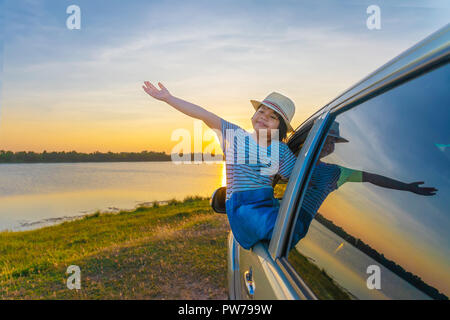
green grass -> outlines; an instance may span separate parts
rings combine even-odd
[[[117,214],[96,212],[81,219],[35,230],[20,232],[0,232],[0,299],[225,299],[227,295],[226,270],[226,239],[229,229],[226,215],[213,213],[208,199],[196,196],[186,198],[182,201],[170,200],[167,205],[142,206],[130,211],[121,211]],[[292,250],[289,256],[290,261],[313,291],[320,299],[347,299],[351,298],[323,271],[319,269],[296,251]],[[69,290],[66,285],[67,277],[66,270],[72,264],[81,268],[81,290]]]
[[[182,201],[171,200],[168,205],[149,207],[140,207],[132,211],[122,211],[117,214],[109,214],[98,212],[81,219],[31,231],[0,233],[0,299],[221,299],[226,298],[226,238],[229,230],[226,215],[215,214],[210,208],[208,199],[199,197],[189,197]],[[78,265],[81,270],[81,290],[69,290],[66,285],[67,277],[66,270],[69,265]]]

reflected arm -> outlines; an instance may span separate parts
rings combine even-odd
[[[409,191],[421,195],[427,195],[425,196],[435,195],[438,190],[433,187],[420,187],[419,185],[425,183],[422,181],[418,182],[406,183],[399,181],[380,175],[369,173],[363,171],[362,176],[362,182],[369,182],[380,187],[398,190]]]

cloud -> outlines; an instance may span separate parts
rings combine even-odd
[[[337,3],[295,2],[257,1],[241,2],[237,1],[219,2],[204,1],[186,2],[178,1],[150,2],[137,0],[124,4],[114,0],[106,7],[99,2],[79,1],[84,21],[80,33],[65,29],[65,2],[55,4],[50,1],[8,2],[8,37],[5,51],[4,90],[8,108],[26,112],[26,108],[43,110],[43,117],[53,110],[73,110],[78,105],[86,111],[85,117],[88,122],[90,109],[94,112],[108,108],[126,108],[131,113],[139,114],[149,100],[144,100],[140,87],[142,80],[163,81],[183,98],[210,104],[213,112],[225,112],[234,118],[247,116],[248,109],[239,107],[251,97],[264,97],[269,92],[277,90],[293,98],[300,105],[295,119],[303,119],[351,85],[403,50],[416,39],[413,31],[395,39],[387,32],[376,35],[363,28],[354,28],[359,23],[364,26],[364,14],[355,18],[361,7],[340,7]],[[159,117],[165,110],[159,104],[154,110],[160,110]]]

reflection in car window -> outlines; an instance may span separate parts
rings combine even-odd
[[[304,144],[307,137],[312,126],[312,123],[305,125],[296,132],[294,136],[291,137],[289,143],[289,147],[296,157],[297,157]],[[276,199],[282,200],[287,187],[288,179],[282,179],[280,175],[277,175],[274,179],[273,185],[274,189],[274,195]]]
[[[330,128],[314,167],[294,226],[288,260],[301,277],[320,299],[448,299],[450,292],[450,276],[447,269],[450,264],[449,237],[450,221],[448,206],[448,196],[450,189],[450,131],[448,126],[450,98],[448,89],[450,85],[450,71],[447,65],[389,91],[337,116]]]

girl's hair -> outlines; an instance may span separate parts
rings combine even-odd
[[[287,127],[283,118],[277,112],[277,116],[279,120],[279,140],[284,142],[287,136]]]

